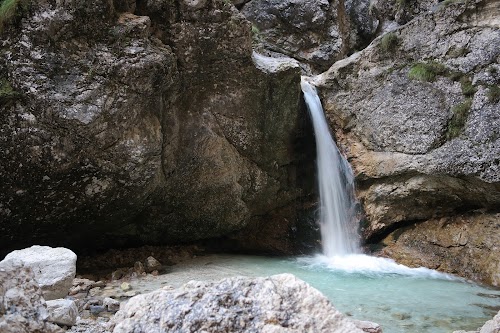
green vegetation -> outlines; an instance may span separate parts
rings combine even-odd
[[[24,10],[27,9],[28,0],[0,0],[0,33],[3,31],[4,27],[14,19],[19,13],[19,7]]]
[[[488,101],[492,103],[496,103],[500,101],[500,87],[496,85],[493,85],[489,87],[487,95]]]
[[[466,76],[463,76],[460,80],[460,81],[462,92],[465,96],[469,97],[473,96],[476,92],[477,90],[473,85],[471,80],[470,77]]]
[[[380,45],[381,48],[384,53],[394,52],[397,48],[399,43],[399,39],[397,35],[393,33],[388,33],[383,36],[381,40]]]
[[[459,71],[449,71],[447,75],[451,80],[456,81],[460,81],[464,75],[465,74]]]
[[[6,79],[0,78],[0,106],[1,106],[5,104],[10,100],[15,99],[18,94],[12,87],[8,81]]]
[[[407,76],[411,79],[427,82],[431,82],[435,80],[437,76],[445,74],[447,70],[445,66],[437,62],[433,61],[428,63],[417,63],[412,66]]]
[[[472,98],[466,98],[465,101],[457,105],[452,108],[452,112],[453,114],[451,119],[448,124],[448,127],[446,136],[448,140],[449,140],[458,136],[464,127],[467,120],[468,116],[472,103]]]

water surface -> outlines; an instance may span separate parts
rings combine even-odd
[[[211,255],[198,258],[172,267],[170,272],[152,281],[145,280],[132,283],[137,290],[148,291],[167,285],[177,287],[190,280],[216,280],[237,275],[254,277],[285,273],[292,273],[319,290],[342,312],[357,319],[368,320],[379,323],[386,333],[423,333],[448,333],[454,330],[475,330],[494,316],[500,307],[500,291],[480,286],[455,277],[424,268],[413,269],[397,264],[390,260],[358,255],[334,258],[328,258],[323,256],[292,258],[287,259],[251,256],[223,255]]]

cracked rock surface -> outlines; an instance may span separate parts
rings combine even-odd
[[[116,1],[66,2],[32,1],[29,10],[5,29],[0,46],[0,82],[14,92],[0,96],[0,150],[3,158],[0,167],[0,241],[6,248],[31,244],[35,241],[55,241],[70,248],[185,242],[224,235],[244,228],[280,208],[292,206],[304,192],[297,184],[297,169],[301,159],[293,148],[301,134],[299,66],[291,60],[268,70],[255,64],[252,55],[250,24],[233,6],[222,0],[198,1],[167,0],[140,2]],[[293,208],[289,214],[280,218],[287,223],[295,221]],[[291,249],[290,242],[283,247],[285,252]]]

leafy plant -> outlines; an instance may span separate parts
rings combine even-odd
[[[452,110],[453,115],[448,124],[448,127],[446,135],[447,139],[449,140],[458,136],[461,132],[467,120],[472,103],[472,98],[466,98],[465,101],[453,107]]]
[[[382,38],[380,44],[381,49],[386,53],[390,52],[394,52],[397,48],[399,43],[399,39],[397,35],[394,33],[386,33]]]
[[[492,103],[496,103],[500,101],[500,87],[496,85],[493,85],[489,87],[487,95],[488,101]]]
[[[434,81],[438,75],[445,74],[447,70],[445,66],[437,62],[433,61],[428,63],[417,63],[412,66],[408,74],[408,78],[421,81],[428,82]]]

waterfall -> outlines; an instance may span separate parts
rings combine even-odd
[[[304,96],[313,124],[317,149],[317,168],[320,202],[320,223],[323,252],[327,257],[360,253],[355,216],[354,185],[354,178],[352,170],[348,162],[340,153],[330,133],[319,97],[314,87],[302,78],[301,85]]]

